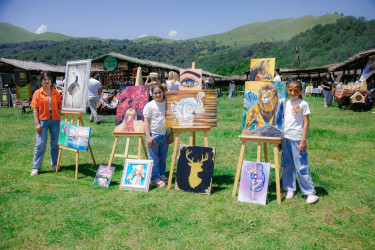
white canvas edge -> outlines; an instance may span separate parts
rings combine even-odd
[[[120,184],[119,189],[124,190],[130,190],[139,191],[148,192],[149,190],[151,175],[153,164],[153,160],[140,160],[130,159],[126,159],[125,162],[123,171]],[[128,167],[129,164],[147,164],[148,166],[146,174],[146,177],[145,184],[141,187],[133,185],[123,185],[124,181],[125,183],[126,174]]]
[[[65,111],[77,111],[83,113],[87,112],[86,111],[86,109],[88,86],[88,82],[90,78],[91,63],[91,59],[85,59],[87,60],[67,61],[65,75],[66,83],[67,81],[68,83],[67,78],[69,67],[70,66],[82,64],[86,64],[87,65],[86,76],[85,74],[84,85],[84,89],[83,98],[84,98],[82,107],[81,109],[71,108],[64,108],[65,99],[65,95],[67,86],[67,84],[64,85],[63,97],[62,102],[62,110]]]

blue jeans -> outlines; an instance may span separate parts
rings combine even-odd
[[[40,120],[39,122],[42,127],[42,130],[40,134],[36,132],[36,142],[33,160],[33,165],[32,169],[41,170],[43,159],[46,149],[48,134],[49,129],[50,136],[51,166],[55,166],[57,163],[59,148],[58,143],[60,124],[60,120],[52,120],[52,114],[50,111],[50,120]]]
[[[166,162],[168,151],[168,132],[164,135],[151,133],[151,137],[153,138],[155,142],[153,146],[154,147],[147,146],[148,158],[149,160],[153,160],[153,167],[152,172],[151,181],[153,181],[159,178],[160,176],[165,174],[166,166]]]
[[[332,91],[324,90],[323,89],[324,100],[324,104],[328,106],[331,106],[332,96],[333,95]]]
[[[303,195],[312,195],[316,194],[312,180],[312,179],[308,165],[308,155],[306,150],[303,152],[299,152],[299,147],[300,141],[294,141],[284,138],[283,137],[282,144],[282,156],[281,165],[283,170],[282,172],[283,174],[282,179],[283,189],[287,191],[296,191],[296,179],[295,172],[297,169],[297,177],[300,188]]]

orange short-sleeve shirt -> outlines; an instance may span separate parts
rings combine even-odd
[[[33,108],[38,110],[38,119],[41,120],[49,120],[49,110],[48,95],[43,91],[43,87],[41,87],[41,88],[35,91],[33,96],[32,101],[30,106]],[[61,107],[61,100],[59,92],[55,89],[52,88],[51,97],[52,121],[53,120],[60,120],[59,108]]]

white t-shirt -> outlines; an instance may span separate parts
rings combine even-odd
[[[292,102],[289,99],[286,103],[284,117],[284,137],[290,140],[296,141],[300,141],[302,139],[303,129],[303,116],[306,115],[310,114],[310,110],[307,102],[304,101],[300,99],[299,100]]]
[[[95,79],[91,78],[89,79],[88,90],[88,97],[99,97],[98,94],[98,90],[99,88],[102,89],[102,87],[99,81]]]
[[[156,100],[152,100],[152,101],[146,104],[143,110],[143,114],[145,118],[149,118],[150,120],[150,132],[152,133],[164,135],[166,134],[165,122],[166,104],[165,99],[164,101],[160,103],[155,101]]]
[[[274,78],[274,82],[281,82],[281,79],[280,75],[276,75]]]
[[[180,86],[180,83],[177,81],[176,80],[172,86],[171,81],[171,80],[167,80],[166,83],[168,91],[178,91]]]

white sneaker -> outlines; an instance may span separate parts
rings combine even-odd
[[[319,200],[319,197],[315,195],[308,195],[306,202],[308,204],[312,204]]]
[[[158,188],[164,187],[165,186],[165,182],[164,182],[160,179],[159,178],[153,181],[152,182],[152,186],[154,186]]]
[[[287,191],[285,198],[286,199],[292,199],[294,196],[294,191]]]
[[[39,171],[36,169],[32,169],[31,174],[31,176],[37,176]]]
[[[168,183],[168,178],[164,175],[160,176],[159,179],[165,183]]]

